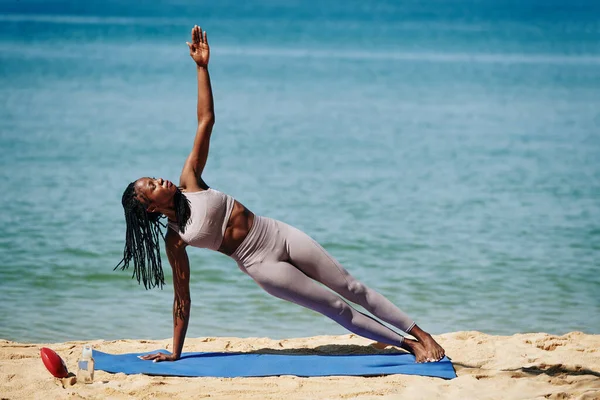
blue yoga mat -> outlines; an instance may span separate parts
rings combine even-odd
[[[138,356],[158,352],[134,353],[115,355],[94,350],[95,368],[111,373],[140,374],[163,376],[202,377],[258,377],[288,375],[304,377],[353,375],[354,376],[368,376],[400,374],[418,375],[451,379],[457,377],[451,362],[447,357],[436,363],[416,363],[413,354],[342,355],[311,355],[244,353],[183,353],[181,358],[174,362],[155,362],[139,359]],[[169,354],[167,350],[157,350]]]

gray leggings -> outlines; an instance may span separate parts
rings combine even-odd
[[[269,218],[256,216],[252,228],[245,239],[231,257],[235,259],[240,269],[251,277],[268,293],[279,298],[290,301],[323,314],[335,321],[350,331],[361,336],[395,346],[401,345],[404,337],[376,320],[354,309],[342,297],[361,306],[380,319],[403,331],[408,333],[415,324],[407,315],[383,296],[355,279],[315,241],[303,232],[282,222]],[[321,283],[337,293],[337,295],[317,283]]]

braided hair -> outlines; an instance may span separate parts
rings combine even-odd
[[[159,236],[166,239],[161,229],[167,226],[160,221],[165,216],[158,212],[147,212],[147,205],[138,198],[135,189],[135,181],[129,184],[123,193],[122,200],[126,223],[126,234],[123,258],[113,270],[121,267],[121,270],[128,269],[132,259],[134,269],[132,277],[137,279],[138,283],[143,282],[146,289],[165,285],[161,260]],[[190,208],[189,201],[178,188],[173,198],[179,231],[183,233],[190,217]]]

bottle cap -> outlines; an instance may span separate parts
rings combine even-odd
[[[92,346],[89,344],[87,344],[83,346],[82,355],[82,359],[86,360],[87,359],[91,359],[92,357]]]

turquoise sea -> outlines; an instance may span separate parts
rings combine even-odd
[[[0,338],[26,342],[130,338],[167,338],[172,336],[170,269],[164,256],[168,285],[162,290],[146,291],[125,272],[112,270],[122,257],[125,227],[120,197],[128,182],[142,176],[159,176],[176,181],[195,134],[196,73],[185,44],[194,23],[207,29],[212,50],[211,71],[217,119],[204,178],[211,187],[230,193],[256,213],[284,220],[311,234],[360,280],[383,293],[432,333],[478,330],[493,334],[541,331],[557,334],[575,330],[600,334],[600,3],[591,1],[439,1],[426,2],[328,0],[321,2],[258,0],[197,5],[193,0],[142,2],[0,1]],[[267,295],[225,255],[191,248],[193,307],[188,336],[266,336],[275,338],[347,333],[325,317]]]

